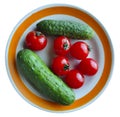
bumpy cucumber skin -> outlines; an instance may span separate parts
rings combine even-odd
[[[89,39],[93,38],[94,34],[94,32],[92,28],[86,24],[84,24],[80,22],[78,24],[78,22],[63,20],[44,20],[40,21],[39,23],[37,23],[36,27],[37,25],[37,30],[38,30],[45,34],[50,35],[55,35],[55,36],[59,35],[63,35],[69,37],[67,38],[82,39]]]
[[[25,77],[28,81],[30,81],[39,92],[44,96],[60,104],[65,105],[69,105],[73,103],[75,99],[75,95],[73,91],[59,78],[51,72],[51,71],[42,60],[39,56],[30,50],[26,49],[22,49],[24,50],[19,51],[17,55],[17,65],[20,71]]]

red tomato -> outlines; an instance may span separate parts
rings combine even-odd
[[[69,63],[68,59],[62,56],[58,56],[54,58],[51,66],[52,71],[57,75],[60,76],[66,75],[69,71]]]
[[[98,69],[98,65],[96,61],[94,59],[90,58],[85,58],[87,59],[82,60],[78,66],[79,71],[86,75],[95,75],[97,73]]]
[[[30,49],[32,50],[39,51],[37,50],[42,50],[44,47],[45,49],[45,47],[47,44],[47,40],[45,36],[45,34],[44,36],[41,32],[37,31],[32,31],[28,33],[25,40],[25,46]]]
[[[54,50],[57,55],[63,55],[63,56],[67,54],[69,50],[71,45],[70,40],[66,37],[64,36],[61,36],[57,37],[54,41]]]
[[[89,48],[87,44],[87,43],[80,41],[75,43],[71,46],[70,50],[70,54],[75,58],[80,60],[84,59],[88,56],[89,52]]]
[[[83,85],[84,81],[84,77],[78,70],[74,69],[70,71],[69,72],[66,77],[65,80],[66,83],[69,87],[74,88],[76,89],[81,87]]]

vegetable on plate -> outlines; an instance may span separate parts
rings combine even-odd
[[[92,39],[94,36],[94,32],[92,28],[88,25],[84,23],[74,21],[64,20],[54,20],[51,19],[47,20],[43,20],[37,23],[37,30],[40,31],[45,34],[50,35],[61,36],[59,35],[64,36],[65,36],[69,38],[80,39]]]
[[[46,65],[43,61],[37,54],[32,51],[28,49],[22,49],[24,50],[20,50],[17,55],[17,64],[18,68],[20,71],[31,84],[31,85],[35,87],[38,92],[52,101],[56,102],[63,105],[69,105],[73,103],[75,99],[75,95],[71,88],[68,87],[59,77],[52,73],[52,72]]]
[[[47,43],[47,37],[46,39],[45,35],[38,31],[30,31],[26,36],[25,42],[25,46],[30,49],[36,51],[41,50],[46,47]]]
[[[97,61],[92,58],[87,58],[83,60],[79,63],[78,68],[80,72],[86,75],[90,75],[91,76],[96,74],[98,70],[98,65]]]
[[[63,76],[67,74],[69,71],[70,64],[67,58],[62,56],[58,56],[54,58],[53,57],[52,65],[51,63],[51,68],[54,73],[59,76]]]
[[[80,41],[78,41],[72,45],[70,49],[70,54],[75,58],[79,60],[81,60],[85,59],[88,55],[90,50],[88,44],[86,42]]]
[[[60,37],[55,38],[54,43],[54,50],[57,55],[62,55],[63,56],[67,55],[69,51],[71,46],[70,39],[66,38],[68,37],[62,36],[58,36]]]
[[[70,87],[76,89],[82,87],[84,83],[84,78],[83,74],[78,71],[77,69],[73,69],[72,71],[71,69],[65,78],[65,83]]]

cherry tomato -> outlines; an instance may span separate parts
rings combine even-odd
[[[69,63],[68,59],[62,56],[58,56],[54,58],[52,62],[51,68],[54,73],[59,76],[61,76],[66,75],[69,71]]]
[[[65,82],[69,87],[74,88],[76,89],[81,87],[84,83],[84,77],[78,70],[74,69],[70,71],[69,72],[66,77],[65,80]]]
[[[88,55],[89,53],[89,48],[87,44],[87,43],[80,41],[79,41],[75,43],[71,46],[70,50],[70,54],[75,58],[81,60],[85,59]]]
[[[30,49],[32,50],[39,51],[37,50],[42,50],[44,47],[45,49],[45,47],[47,44],[47,40],[45,36],[45,34],[44,36],[41,32],[37,31],[32,31],[28,33],[25,40],[25,46]]]
[[[98,70],[98,65],[96,61],[94,59],[90,58],[85,58],[87,59],[82,60],[78,66],[79,71],[86,75],[91,75],[91,76],[96,74]]]
[[[54,50],[57,55],[61,55],[65,56],[68,52],[70,48],[71,44],[69,39],[67,37],[63,36],[61,36],[57,37],[54,41]]]

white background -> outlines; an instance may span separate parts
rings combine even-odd
[[[100,117],[104,116],[111,117],[115,116],[116,117],[120,117],[120,64],[120,13],[120,4],[119,0],[59,0],[61,1],[53,0],[3,0],[0,4],[0,117],[5,117],[9,116],[16,117],[21,117],[25,116],[30,117],[47,116],[52,117],[71,117],[75,116],[86,117],[92,116],[90,117]],[[74,5],[86,10],[96,17],[104,26],[108,33],[111,38],[114,50],[114,67],[112,76],[110,81],[103,93],[92,103],[83,109],[68,113],[53,113],[44,111],[39,109],[32,106],[24,100],[21,97],[15,90],[11,84],[6,71],[5,62],[5,51],[7,42],[12,30],[19,21],[22,18],[28,13],[37,8],[44,5],[52,4],[55,3],[64,3]]]

